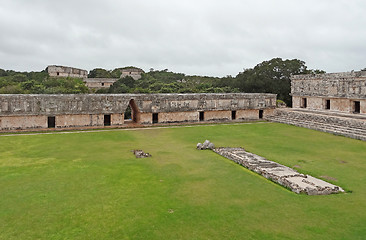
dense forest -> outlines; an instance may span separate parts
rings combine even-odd
[[[278,94],[278,99],[283,100],[287,105],[291,105],[290,88],[290,75],[295,74],[324,73],[324,71],[307,69],[306,63],[298,59],[286,60],[279,58],[273,59],[260,63],[253,68],[245,69],[235,77],[229,76],[224,77],[192,76],[186,75],[182,73],[175,73],[168,70],[158,70],[150,69],[150,71],[142,74],[142,78],[138,80],[134,80],[130,77],[121,78],[109,88],[105,89],[100,89],[95,93],[219,93],[242,92],[252,93],[257,92]],[[22,93],[26,94],[33,93],[43,94],[58,93],[86,93],[90,92],[81,79],[75,78],[55,78],[49,77],[46,71],[38,72],[18,72],[0,69],[0,94],[4,94],[9,93],[18,94]],[[120,74],[120,69],[108,70],[97,68],[90,71],[88,77],[93,78],[101,77],[106,78],[119,78]]]

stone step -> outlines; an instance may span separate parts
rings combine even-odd
[[[267,117],[268,120],[276,122],[288,124],[303,127],[321,131],[331,133],[337,135],[342,135],[348,137],[366,141],[366,130],[362,128],[358,128],[348,127],[345,126],[326,123],[317,122],[308,120],[292,119],[291,117],[277,116],[273,116],[271,117]]]
[[[331,124],[315,122],[307,120],[304,120],[302,121],[289,118],[273,117],[275,118],[270,118],[269,120],[275,121],[279,121],[287,123],[298,124],[296,123],[303,124],[314,125],[314,127],[325,127],[330,129],[339,130],[343,130],[349,132],[353,132],[357,134],[366,134],[366,129],[360,128],[348,127],[340,125]]]

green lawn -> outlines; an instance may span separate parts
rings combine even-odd
[[[101,132],[24,136],[0,136],[0,239],[195,239],[366,239],[366,142],[360,141],[287,125],[271,123],[246,124],[181,127],[177,128],[125,130]],[[208,139],[218,146],[240,146],[249,151],[291,167],[296,166],[299,171],[318,177],[324,176],[349,193],[324,196],[298,195],[210,151],[199,151],[195,149],[196,143]],[[152,154],[152,158],[136,159],[132,153],[132,149],[141,149]]]

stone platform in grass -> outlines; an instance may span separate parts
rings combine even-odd
[[[310,195],[326,195],[334,193],[345,192],[342,188],[319,179],[313,177],[309,175],[302,174],[293,169],[272,161],[270,161],[260,156],[247,152],[242,148],[225,148],[221,147],[213,150],[215,152],[267,178],[281,185],[290,189],[296,193],[304,193]]]

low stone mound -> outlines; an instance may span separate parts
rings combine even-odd
[[[137,159],[138,158],[144,158],[151,157],[151,154],[143,152],[143,150],[133,150],[133,152]]]
[[[203,143],[198,143],[197,145],[197,149],[200,150],[207,150],[207,149],[211,150],[215,149],[215,145],[208,140],[204,140],[206,141],[202,144]]]
[[[275,162],[266,159],[260,156],[247,152],[242,148],[217,148],[213,150],[213,151],[249,169],[250,170],[262,175],[262,176],[290,189],[296,193],[304,193],[310,195],[326,195],[334,193],[345,192],[342,188],[319,179],[313,177],[309,175],[302,174],[293,169]]]

